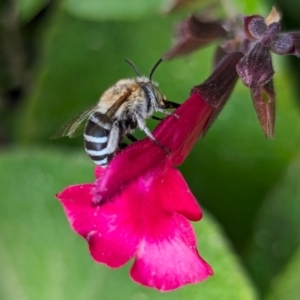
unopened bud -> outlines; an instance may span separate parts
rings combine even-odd
[[[250,88],[255,87],[262,86],[271,79],[274,74],[272,63],[271,56],[269,49],[263,46],[257,42],[251,50],[240,60],[236,66],[237,72],[239,76],[242,80],[245,85]]]

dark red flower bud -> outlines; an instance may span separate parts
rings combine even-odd
[[[206,103],[214,108],[214,110],[210,116],[203,130],[202,137],[203,137],[218,115],[226,103],[236,83],[238,78],[236,70],[236,65],[243,56],[242,52],[233,52],[225,56],[218,65],[210,77],[203,83],[199,85],[194,87],[192,91],[198,93]]]
[[[238,63],[236,67],[238,74],[246,86],[251,88],[265,85],[272,77],[274,74],[270,52],[268,48],[263,46],[258,42],[254,46]]]
[[[264,33],[260,39],[260,43],[264,46],[266,47],[270,47],[273,41],[276,37],[279,32],[280,32],[281,28],[281,27],[280,23],[276,22],[269,25],[267,29]]]
[[[251,88],[251,94],[256,113],[263,131],[267,138],[272,138],[274,134],[275,112],[275,95],[273,83],[273,80],[271,80],[263,86]]]
[[[298,32],[291,32],[278,35],[280,39],[279,41],[275,41],[279,44],[272,45],[272,49],[275,53],[280,54],[289,54],[294,55],[298,57],[300,57],[300,31],[296,31]],[[279,49],[279,52],[275,52],[278,51]]]
[[[296,31],[298,32],[291,32],[290,35],[292,37],[293,41],[294,48],[294,52],[293,54],[299,57],[300,57],[300,31]]]
[[[267,26],[265,22],[264,18],[258,15],[253,15],[251,16],[242,16],[244,24],[244,32],[246,36],[249,40],[252,40],[259,39],[267,29]]]
[[[214,70],[223,59],[226,55],[227,57],[228,52],[225,51],[227,50],[223,48],[225,47],[219,46],[218,46],[215,51],[213,61],[213,68]]]
[[[188,54],[198,49],[203,47],[219,38],[224,37],[226,33],[225,29],[221,25],[221,21],[203,21],[198,17],[191,15],[188,19],[183,22],[179,27],[178,41],[172,49],[167,52],[164,56],[167,59],[173,58],[179,56]]]
[[[275,53],[281,55],[288,54],[292,51],[294,47],[293,36],[289,33],[284,33],[282,34],[278,34],[276,38],[273,41],[271,45],[271,50]]]
[[[290,54],[293,55],[300,56],[300,32],[280,33],[281,29],[280,18],[279,14],[275,8],[273,8],[269,16],[265,19],[262,17],[257,15],[249,16],[243,16],[244,26],[244,32],[247,38],[252,41],[256,40],[259,43],[263,46],[270,49],[273,52],[280,55],[286,55]],[[246,48],[245,53],[248,52]]]

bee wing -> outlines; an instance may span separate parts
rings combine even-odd
[[[84,127],[85,123],[82,123],[86,120],[95,112],[95,109],[97,105],[93,105],[93,106],[84,111],[73,118],[64,124],[51,138],[51,139],[55,139],[61,137],[68,136],[71,138],[73,138],[82,134],[83,132]]]
[[[116,112],[125,101],[126,103],[126,101],[130,95],[131,95],[132,91],[131,89],[127,89],[122,96],[121,94],[120,96],[116,101],[107,111],[104,116],[105,117],[109,120]]]

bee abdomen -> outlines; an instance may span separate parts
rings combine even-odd
[[[98,165],[103,166],[107,165],[111,155],[108,151],[107,144],[108,146],[108,137],[110,132],[110,128],[104,128],[100,122],[95,123],[95,118],[91,117],[88,121],[85,130],[84,136],[85,150],[90,157],[94,162],[94,163]],[[108,127],[106,123],[104,127]]]

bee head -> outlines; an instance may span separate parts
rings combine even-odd
[[[163,58],[160,58],[153,67],[150,72],[149,78],[151,82],[152,79],[152,76],[154,72],[159,65],[163,60]],[[134,63],[127,59],[124,60],[133,68],[133,69],[138,77],[141,77],[141,75],[138,69],[134,64]]]
[[[137,79],[139,83],[143,84],[147,89],[150,97],[154,95],[157,102],[160,107],[164,107],[165,105],[166,98],[160,91],[158,87],[158,84],[152,81],[152,76],[154,72],[159,65],[163,60],[163,58],[160,58],[153,67],[150,72],[149,78],[142,76],[137,68],[130,60],[126,59],[125,60],[133,69],[138,77]]]

